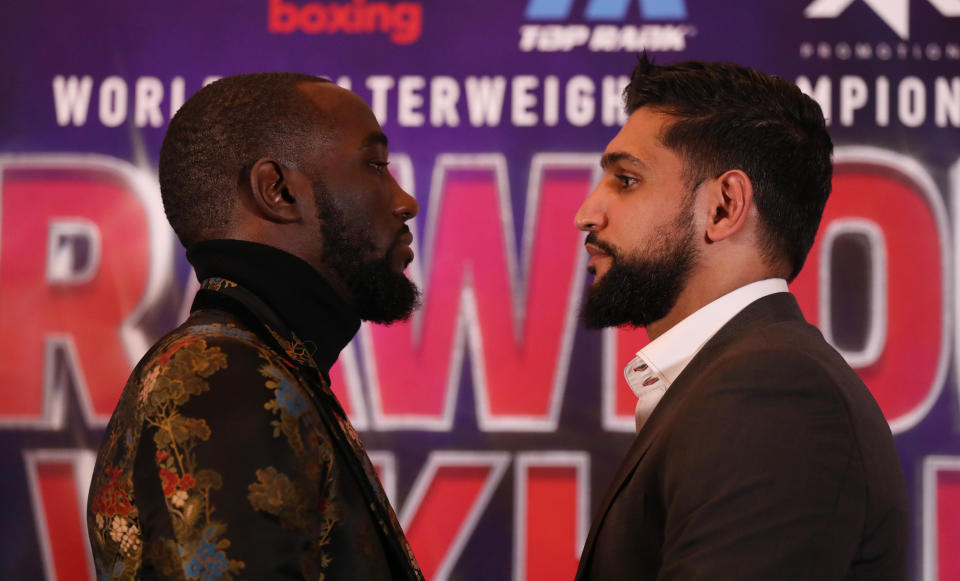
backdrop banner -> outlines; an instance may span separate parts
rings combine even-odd
[[[147,346],[183,319],[198,283],[163,215],[156,175],[159,146],[170,117],[189,95],[216,78],[237,73],[283,70],[325,75],[369,102],[390,139],[391,171],[421,205],[414,229],[416,260],[408,271],[424,290],[424,306],[410,322],[388,327],[365,325],[332,370],[337,392],[371,453],[427,579],[572,580],[594,508],[633,436],[633,397],[622,378],[622,367],[648,340],[643,330],[583,331],[577,314],[587,279],[582,234],[573,227],[574,212],[599,178],[599,155],[625,120],[620,93],[641,49],[663,64],[684,59],[731,60],[794,81],[823,106],[836,145],[834,186],[818,239],[802,274],[791,286],[804,310],[869,385],[894,431],[912,502],[911,578],[960,580],[960,413],[954,355],[957,312],[954,279],[960,187],[960,0],[743,0],[734,4],[700,0],[527,0],[472,2],[429,0],[287,0],[138,2],[35,0],[9,3],[0,30],[0,408],[0,579],[94,580],[82,514],[96,450],[126,377]]]

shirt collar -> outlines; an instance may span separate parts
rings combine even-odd
[[[639,396],[640,392],[651,385],[657,384],[658,389],[665,390],[680,374],[707,341],[739,312],[754,301],[771,294],[789,291],[785,279],[773,278],[748,284],[722,296],[689,315],[639,351],[624,370],[625,378],[632,391]]]
[[[326,373],[359,329],[361,322],[355,311],[341,299],[325,279],[311,266],[296,256],[272,247],[247,241],[218,239],[198,243],[187,249],[187,257],[195,269],[199,280],[214,277],[224,277],[248,289],[267,305],[303,342],[322,372]]]

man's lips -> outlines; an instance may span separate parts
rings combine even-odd
[[[587,269],[590,274],[596,275],[598,264],[611,261],[615,254],[613,249],[609,244],[597,239],[596,233],[592,232],[586,237],[585,246],[590,258],[587,264]]]
[[[404,269],[414,258],[414,253],[411,247],[413,240],[413,234],[406,226],[403,231],[397,236],[394,246],[403,254],[403,263]]]
[[[584,243],[591,256],[596,256],[602,254],[613,256],[617,254],[616,248],[611,244],[599,239],[596,232],[589,232],[585,239]]]
[[[590,243],[586,243],[585,247],[588,253],[591,257],[604,256],[609,256],[609,253],[594,244]]]
[[[598,263],[611,259],[611,255],[603,249],[593,244],[587,243],[585,246],[590,258],[587,264],[587,270],[592,274],[596,274]]]

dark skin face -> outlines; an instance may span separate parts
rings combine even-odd
[[[389,152],[386,137],[369,107],[355,94],[330,84],[308,84],[303,89],[335,124],[320,136],[317,146],[305,155],[303,173],[311,178],[311,186],[315,195],[328,197],[329,204],[340,211],[345,221],[344,226],[351,232],[362,232],[369,243],[367,258],[373,259],[386,256],[393,271],[400,274],[413,259],[411,247],[412,235],[404,223],[418,214],[418,203],[399,186],[388,169]],[[326,269],[322,258],[304,248],[305,257],[322,271]],[[318,219],[313,224],[320,240],[320,219],[314,211],[313,216]]]
[[[338,262],[345,244],[349,246],[352,264],[380,261],[388,273],[402,277],[405,268],[413,258],[412,235],[405,223],[417,215],[418,203],[399,186],[389,171],[387,139],[369,107],[356,95],[331,83],[304,83],[300,88],[318,109],[325,122],[310,131],[297,161],[268,158],[257,159],[251,170],[248,196],[241,196],[246,211],[239,211],[235,237],[264,243],[298,256],[324,276],[348,303],[356,304],[356,288],[352,288],[346,272],[349,266]],[[336,235],[339,240],[326,242],[331,235]],[[305,115],[303,123],[315,123]]]

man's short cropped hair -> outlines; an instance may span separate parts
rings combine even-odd
[[[683,158],[685,177],[691,185],[717,177],[727,170],[738,169],[747,174],[753,185],[755,203],[761,219],[760,241],[763,254],[772,264],[787,262],[791,270],[787,278],[792,281],[800,271],[814,240],[831,187],[832,167],[832,145],[820,106],[790,82],[731,63],[688,61],[665,66],[654,65],[643,53],[624,92],[626,113],[630,114],[644,106],[676,118],[660,137],[664,144]]]
[[[222,236],[233,215],[238,185],[248,178],[252,163],[263,157],[273,157],[283,162],[298,164],[305,147],[304,138],[314,133],[322,119],[316,106],[299,87],[304,83],[330,81],[309,75],[296,73],[255,73],[223,78],[201,89],[182,106],[170,122],[160,153],[159,178],[164,208],[170,223],[185,248],[203,240]]]

